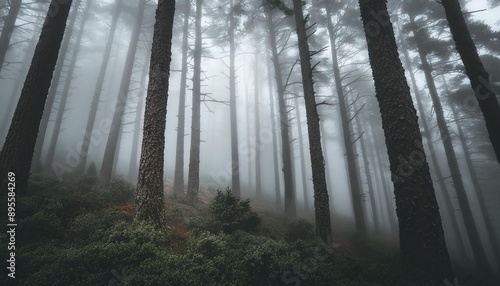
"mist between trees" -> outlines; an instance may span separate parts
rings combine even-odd
[[[500,108],[498,102],[500,82],[499,1],[424,1],[228,0],[224,1],[206,0],[72,0],[32,1],[0,1],[0,21],[1,150],[2,194],[6,198],[7,172],[16,173],[16,195],[30,196],[30,175],[54,176],[61,182],[89,177],[96,178],[101,186],[108,187],[119,177],[135,185],[134,217],[159,230],[169,224],[164,214],[172,200],[199,210],[210,203],[219,190],[229,189],[237,198],[250,199],[254,209],[281,215],[289,225],[302,218],[314,224],[314,235],[327,246],[345,238],[358,247],[384,242],[399,250],[404,274],[421,283],[451,282],[464,267],[489,283],[500,277],[500,209]]]

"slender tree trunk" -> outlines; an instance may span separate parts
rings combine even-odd
[[[500,108],[498,100],[489,80],[489,76],[482,63],[463,16],[460,4],[458,0],[443,0],[441,3],[445,10],[447,20],[458,52],[464,64],[466,73],[470,80],[472,88],[475,92],[480,108],[483,113],[486,123],[486,127],[498,161],[500,164]]]
[[[33,156],[33,160],[36,164],[32,167],[34,171],[42,169],[42,150],[46,135],[47,135],[47,130],[55,99],[65,61],[68,54],[68,49],[76,21],[78,11],[80,6],[81,0],[75,0],[67,28],[61,45],[60,56],[57,63],[50,85],[49,93],[46,101],[42,119],[40,123],[40,126]]]
[[[383,141],[377,136],[376,136],[372,125],[370,125],[371,137],[373,141],[369,143],[374,147],[372,149],[374,160],[377,164],[378,176],[377,176],[380,180],[380,185],[383,189],[383,199],[385,202],[387,215],[389,222],[390,227],[393,231],[397,231],[399,227],[396,217],[396,211],[394,207],[394,197],[390,196],[391,192],[390,186],[387,182],[388,180],[385,174],[384,170],[388,169],[383,165],[384,160],[382,158],[382,151],[381,151],[377,141]]]
[[[165,135],[167,107],[168,91],[172,42],[172,35],[175,7],[175,0],[159,0],[157,8],[151,56],[150,75],[150,79],[148,87],[148,94],[146,100],[144,129],[143,134],[143,139],[136,199],[136,217],[140,220],[146,221],[158,228],[162,227],[164,220],[163,168],[164,162]]]
[[[332,234],[330,218],[330,213],[328,192],[326,182],[326,178],[321,140],[320,124],[319,119],[314,92],[311,63],[310,65],[310,55],[306,32],[305,21],[303,17],[302,6],[301,0],[294,0],[293,2],[300,57],[304,95],[306,106],[306,111],[309,141],[314,192],[314,201],[316,225],[316,235],[325,242],[332,242]]]
[[[342,127],[344,144],[345,149],[349,180],[356,226],[356,230],[360,233],[364,233],[366,230],[366,224],[363,211],[361,191],[360,188],[354,148],[352,141],[351,129],[351,125],[348,117],[345,96],[341,79],[336,46],[336,37],[331,18],[331,9],[329,3],[324,7],[326,7],[328,23],[327,24],[330,40],[330,47],[333,65],[335,84],[338,96]]]
[[[283,81],[281,73],[281,68],[277,49],[275,25],[272,18],[272,11],[266,7],[265,10],[266,22],[268,30],[269,41],[272,54],[272,60],[275,73],[275,77],[277,85],[278,97],[278,104],[280,119],[280,124],[282,147],[282,157],[283,163],[284,185],[285,209],[285,215],[289,221],[296,218],[296,208],[294,192],[294,188],[292,170],[292,163],[290,142],[289,133],[288,116],[285,103],[285,98]]]
[[[0,193],[5,194],[7,190],[8,172],[15,174],[15,186],[17,195],[21,195],[26,194],[30,168],[39,127],[43,112],[43,108],[46,100],[52,77],[57,60],[63,37],[69,12],[72,2],[71,0],[60,5],[59,1],[53,0],[50,5],[40,36],[24,86],[4,145],[0,155],[0,160],[1,182]],[[57,9],[58,13],[54,13]]]
[[[55,122],[54,128],[50,142],[46,160],[45,162],[45,166],[51,166],[53,162],[58,139],[61,131],[61,127],[63,122],[63,116],[65,112],[66,108],[67,100],[70,95],[69,92],[73,77],[74,77],[74,69],[75,69],[80,47],[84,32],[85,24],[88,18],[89,14],[90,7],[92,3],[91,1],[88,1],[85,9],[83,13],[81,18],[80,27],[75,44],[67,73],[67,77],[65,81],[58,109],[57,110],[57,116]]]
[[[194,205],[198,203],[199,179],[200,151],[200,119],[201,82],[201,63],[202,41],[201,29],[202,13],[202,0],[196,0],[195,34],[194,62],[193,73],[193,84],[192,115],[190,157],[187,191],[187,200],[189,204]]]
[[[296,113],[296,117],[298,129],[299,151],[301,169],[301,173],[302,189],[304,201],[304,209],[307,213],[309,210],[309,197],[308,193],[307,182],[305,158],[304,150],[303,137],[301,115],[299,105],[298,98],[296,95],[294,98],[294,102]]]
[[[232,191],[235,195],[239,196],[241,192],[240,189],[239,165],[238,142],[236,102],[236,79],[235,56],[235,24],[233,0],[231,0],[230,3],[229,36],[230,58],[229,72],[230,84],[230,113],[231,135],[231,146],[232,168]],[[257,182],[257,195],[260,190],[259,182]],[[260,173],[257,176],[257,181],[260,180]],[[256,160],[260,161],[259,156]]]
[[[255,133],[256,137],[255,142],[256,160],[255,164],[256,180],[256,198],[260,200],[262,199],[262,189],[261,166],[261,143],[260,130],[261,132],[260,120],[259,93],[260,93],[259,84],[259,57],[258,58],[259,51],[257,50],[255,55],[254,70],[254,93],[255,115],[255,127],[256,131]]]
[[[479,232],[475,223],[474,219],[460,171],[450,135],[444,115],[443,110],[432,73],[432,68],[427,59],[427,55],[422,46],[420,41],[424,41],[428,40],[421,30],[417,30],[414,20],[414,16],[409,14],[411,27],[416,38],[416,44],[426,81],[432,100],[440,134],[451,173],[453,184],[456,190],[458,200],[461,211],[474,254],[476,262],[482,271],[491,272],[491,268],[488,262],[484,248],[481,242]]]
[[[91,103],[83,140],[82,146],[80,152],[80,162],[77,168],[77,172],[81,174],[85,173],[87,162],[89,149],[91,144],[92,132],[95,122],[99,103],[102,91],[107,68],[111,54],[111,50],[117,27],[118,18],[122,7],[122,0],[116,0],[115,3],[116,6],[113,13],[112,23],[110,28],[100,69]]]
[[[139,147],[141,131],[141,123],[143,111],[144,100],[143,96],[146,88],[146,80],[150,66],[150,60],[151,50],[146,54],[141,77],[140,89],[139,93],[137,97],[138,101],[136,109],[136,115],[134,125],[134,131],[133,135],[132,146],[129,169],[129,173],[128,178],[133,182],[137,181],[138,172],[138,168],[137,161],[139,153]]]
[[[143,17],[146,3],[146,0],[140,0],[133,31],[131,37],[131,39],[123,72],[122,79],[114,112],[111,127],[106,146],[101,169],[100,174],[104,184],[108,184],[111,178],[113,170],[113,164],[117,151],[116,149],[119,138],[119,133],[122,123],[126,105],[133,68],[141,27]]]
[[[453,275],[444,236],[440,214],[428,165],[426,160],[416,113],[398,53],[394,33],[387,10],[386,0],[359,0],[360,9],[367,42],[370,62],[375,83],[376,95],[379,102],[382,118],[382,122],[389,158],[399,221],[400,243],[400,248],[405,268],[415,279],[437,281],[441,282],[445,279],[452,279]]]
[[[273,160],[275,188],[275,205],[276,209],[281,210],[282,208],[280,189],[281,189],[280,182],[280,177],[278,155],[278,140],[276,134],[276,124],[275,119],[276,121],[274,102],[274,93],[272,87],[273,86],[272,81],[272,70],[270,61],[268,56],[266,61],[268,80],[267,78],[268,84],[269,92],[271,123],[272,138],[273,146]]]
[[[0,140],[4,140],[10,124],[17,102],[18,102],[20,93],[23,86],[23,81],[17,79],[15,86],[10,94],[9,101],[6,106],[8,107],[8,111],[3,114],[1,122],[3,122],[1,131],[0,136]],[[38,37],[38,34],[34,33],[29,45],[26,49],[25,55],[23,59],[23,63],[18,75],[18,78],[26,77],[26,75],[30,66],[30,59],[32,58],[34,51],[36,47],[36,41]],[[1,141],[0,146],[4,143]]]
[[[362,134],[360,139],[359,139],[362,152],[362,156],[364,169],[368,187],[368,192],[370,199],[370,203],[371,205],[374,224],[374,229],[377,234],[380,230],[376,199],[373,187],[371,175],[370,171],[370,167],[367,155],[367,149],[365,143],[365,134]],[[358,114],[355,118],[356,127],[359,133],[361,133],[361,123]]]
[[[5,57],[10,43],[10,39],[15,27],[15,23],[23,0],[11,0],[10,2],[9,12],[5,20],[0,37],[0,73],[3,68]]]
[[[444,177],[441,171],[432,141],[430,130],[428,126],[421,98],[421,95],[418,88],[414,74],[413,67],[405,44],[402,40],[400,47],[404,56],[406,67],[409,73],[415,95],[423,129],[427,137],[426,141],[431,159],[431,163],[434,167],[434,172],[436,176],[436,179],[443,194],[443,200],[445,204],[444,209],[447,210],[452,226],[453,231],[455,235],[454,236],[457,240],[459,244],[459,249],[461,256],[465,256],[465,243],[461,235],[458,221],[455,213],[453,203],[450,196],[450,192],[444,181]]]
[[[245,112],[246,116],[246,142],[249,146],[250,149],[247,154],[247,158],[248,175],[247,192],[248,196],[250,194],[250,190],[253,186],[252,181],[252,177],[253,172],[252,167],[252,153],[250,140],[251,136],[251,114],[250,116],[251,96],[249,90],[247,87],[249,85],[245,85],[246,104],[246,108]]]
[[[494,255],[498,266],[500,266],[500,252],[499,239],[496,237],[494,224],[493,224],[490,213],[488,211],[482,189],[479,182],[472,160],[471,154],[468,147],[466,138],[464,134],[457,110],[453,103],[449,100],[449,105],[452,111],[454,122],[456,123],[458,134],[463,152],[464,152],[464,156],[473,186],[478,199],[479,204],[479,208],[485,224],[488,237],[491,243]],[[445,89],[446,93],[449,94],[448,87],[446,81],[442,75],[443,82]]]
[[[184,149],[185,127],[186,91],[188,67],[188,52],[189,44],[188,40],[189,34],[189,22],[191,7],[191,0],[185,0],[184,20],[183,27],[182,58],[181,76],[179,97],[178,118],[176,145],[175,170],[174,181],[174,196],[178,198],[184,195]]]

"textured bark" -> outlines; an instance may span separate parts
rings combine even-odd
[[[106,147],[100,172],[100,176],[104,184],[108,184],[112,176],[114,159],[117,154],[117,144],[126,106],[127,99],[129,94],[129,87],[132,75],[135,57],[137,49],[143,16],[146,3],[146,0],[140,0],[133,31],[132,33],[130,42],[119,91],[112,119],[110,132],[108,136]]]
[[[42,155],[42,150],[46,135],[47,135],[47,129],[50,117],[52,113],[54,103],[62,72],[68,51],[70,41],[73,33],[78,11],[80,6],[81,0],[75,0],[66,31],[61,45],[60,54],[52,79],[44,110],[42,119],[40,123],[39,132],[37,139],[33,156],[33,160],[36,164],[32,166],[32,171],[37,171],[44,165],[41,163]]]
[[[51,166],[54,160],[55,152],[63,121],[63,115],[65,114],[67,101],[69,96],[70,96],[69,92],[72,81],[74,77],[74,72],[79,51],[81,42],[83,37],[85,24],[88,18],[89,14],[89,9],[91,5],[91,1],[88,1],[87,5],[83,13],[81,18],[80,27],[74,47],[69,66],[61,97],[57,111],[57,115],[55,120],[54,127],[50,141],[46,159],[45,162],[45,166]]]
[[[498,161],[500,164],[500,108],[498,100],[489,80],[489,75],[486,71],[481,61],[475,45],[472,39],[463,16],[460,4],[458,0],[443,0],[441,3],[445,10],[447,20],[457,49],[464,64],[466,73],[469,78],[472,87],[478,100],[479,106],[484,116],[490,140],[493,146]]]
[[[355,152],[351,133],[351,124],[349,119],[343,87],[341,78],[336,46],[336,36],[331,18],[332,18],[331,8],[329,4],[325,5],[327,13],[327,25],[330,41],[330,48],[333,66],[335,84],[337,92],[340,112],[343,136],[344,146],[346,153],[346,157],[349,180],[356,228],[359,233],[363,233],[366,232],[366,224],[363,211],[361,190],[359,185],[358,168],[356,163]]]
[[[7,181],[7,172],[11,172],[15,173],[16,179],[16,194],[21,195],[26,193],[32,157],[45,102],[56,63],[65,29],[68,16],[72,1],[64,2],[67,4],[58,4],[59,1],[53,0],[50,5],[30,67],[21,94],[6,140],[0,155],[1,186],[0,191],[2,195],[6,193]],[[54,13],[57,9],[58,13]]]
[[[304,148],[303,137],[301,115],[299,105],[298,98],[296,95],[294,98],[294,102],[296,113],[296,117],[298,129],[299,151],[300,161],[301,173],[302,189],[304,201],[304,208],[306,212],[309,211],[309,198],[307,184],[306,168],[305,159]]]
[[[304,95],[305,100],[308,131],[314,192],[315,221],[316,223],[316,235],[322,240],[327,243],[332,241],[332,234],[330,218],[329,197],[326,182],[325,170],[323,154],[321,143],[321,138],[320,125],[315,98],[309,48],[307,41],[305,22],[303,16],[301,0],[294,0],[293,2],[297,35],[298,40]]]
[[[269,57],[267,57],[266,62],[268,79],[267,80],[268,82],[270,107],[271,123],[272,138],[273,146],[273,161],[275,192],[275,205],[276,209],[281,210],[282,208],[281,196],[280,192],[281,188],[280,183],[280,177],[278,155],[278,140],[276,134],[276,120],[274,102],[274,93],[272,87],[273,86],[272,81],[272,69]]]
[[[418,88],[414,74],[413,67],[405,44],[402,40],[400,46],[404,56],[406,67],[408,70],[415,95],[423,129],[428,138],[426,139],[431,159],[431,163],[434,167],[434,172],[436,176],[436,179],[443,194],[443,200],[445,204],[444,208],[448,213],[455,238],[457,239],[459,246],[459,251],[462,257],[465,257],[465,243],[461,234],[454,206],[450,196],[450,192],[444,181],[444,177],[441,171],[431,137],[430,129],[427,123],[423,105],[421,99],[421,95]]]
[[[385,0],[359,0],[360,10],[367,41],[370,62],[375,83],[376,95],[381,111],[382,121],[389,158],[396,201],[400,238],[400,248],[405,268],[416,279],[439,281],[446,279],[452,279],[452,272],[437,202],[422,144],[422,139],[417,121],[417,117],[403,69],[398,53],[393,30],[389,17]]]
[[[151,56],[150,71],[150,78],[148,86],[148,91],[145,108],[145,117],[142,148],[138,182],[137,186],[136,209],[136,217],[140,220],[146,221],[158,228],[162,227],[164,211],[163,174],[167,106],[172,40],[172,33],[175,9],[175,0],[159,0],[157,8]]]
[[[236,79],[235,56],[236,49],[235,46],[235,23],[233,1],[230,1],[229,28],[229,34],[230,62],[229,66],[230,92],[230,114],[231,136],[231,141],[232,175],[232,192],[238,196],[241,194],[240,188],[239,165],[238,142],[237,121],[236,108],[237,110],[236,101]],[[260,174],[258,174],[257,181],[260,180]],[[260,188],[258,184],[257,188],[257,192],[259,192]],[[260,160],[259,156],[256,160]]]
[[[136,182],[138,174],[138,167],[137,160],[138,158],[140,138],[142,125],[141,124],[144,106],[144,92],[146,88],[146,78],[147,78],[150,65],[150,57],[151,53],[149,51],[146,55],[141,77],[141,82],[139,87],[140,91],[137,97],[138,103],[137,103],[135,120],[134,125],[134,130],[129,168],[129,173],[128,177],[132,182]]]
[[[476,262],[481,270],[488,272],[492,271],[487,259],[485,250],[481,242],[479,232],[475,223],[470,204],[467,195],[453,145],[447,125],[442,107],[432,73],[432,68],[427,58],[427,54],[420,42],[428,40],[427,36],[424,31],[418,29],[414,21],[414,16],[409,13],[411,27],[416,39],[417,51],[421,61],[422,67],[433,104],[437,122],[445,153],[450,170],[452,179],[456,192],[461,212],[467,232],[473,251]]]
[[[111,53],[111,50],[116,31],[118,19],[122,6],[122,0],[116,0],[115,3],[116,6],[113,13],[112,23],[111,24],[108,37],[106,41],[105,51],[103,57],[101,64],[100,69],[91,103],[82,145],[80,152],[80,162],[77,168],[77,172],[81,174],[85,173],[88,156],[88,152],[91,144],[92,131],[94,127],[95,122],[104,82],[105,77]]]
[[[193,73],[192,109],[190,159],[188,176],[187,195],[187,200],[189,204],[194,205],[198,203],[199,179],[200,149],[200,119],[201,81],[201,69],[202,33],[201,27],[202,15],[202,0],[196,0],[195,32],[194,62]]]
[[[3,68],[5,57],[10,43],[10,39],[15,27],[15,23],[21,6],[22,0],[10,0],[9,12],[5,20],[0,37],[0,73]]]
[[[268,37],[272,54],[272,59],[275,75],[275,79],[277,84],[280,125],[282,148],[283,171],[284,177],[284,198],[285,215],[289,221],[296,218],[296,209],[293,178],[292,171],[292,162],[288,120],[288,116],[285,103],[285,98],[283,81],[281,73],[281,68],[277,49],[275,25],[272,18],[272,11],[267,7],[264,8],[268,33]]]
[[[180,84],[178,115],[177,114],[178,122],[177,126],[176,149],[175,165],[174,186],[173,185],[174,192],[174,196],[178,198],[184,195],[184,155],[185,121],[185,110],[187,77],[188,67],[188,51],[189,45],[188,41],[189,33],[189,22],[191,7],[190,0],[185,0],[185,4],[183,28],[182,57],[181,75]]]

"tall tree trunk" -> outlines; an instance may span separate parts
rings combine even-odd
[[[91,7],[92,2],[88,1],[87,5],[82,15],[80,25],[80,29],[78,33],[76,42],[75,43],[66,78],[61,96],[61,99],[57,111],[57,115],[53,131],[49,145],[45,166],[51,166],[53,162],[58,139],[60,134],[63,120],[63,116],[65,112],[66,108],[67,100],[70,95],[69,92],[73,77],[74,77],[74,69],[75,69],[81,42],[83,37],[85,25],[89,15],[90,5]]]
[[[302,189],[304,201],[304,209],[307,213],[309,210],[309,199],[307,183],[306,169],[303,138],[302,125],[301,116],[298,99],[296,95],[294,98],[294,103],[296,112],[296,116],[298,129],[299,151],[301,169],[301,173]]]
[[[40,36],[24,86],[4,145],[0,154],[1,187],[0,194],[7,194],[8,171],[15,174],[16,183],[15,185],[17,194],[22,195],[26,193],[32,157],[44,106],[57,60],[63,37],[69,12],[72,2],[71,0],[62,5],[58,0],[53,0],[50,5]],[[54,13],[57,9],[58,13]]]
[[[278,97],[278,104],[280,119],[280,124],[282,148],[283,171],[284,177],[285,216],[286,216],[288,220],[293,220],[296,216],[296,208],[294,192],[294,188],[292,170],[292,162],[290,142],[289,133],[288,116],[285,103],[285,98],[283,81],[281,73],[281,68],[277,49],[275,25],[272,18],[272,12],[268,7],[264,7],[269,40],[272,56],[272,60],[275,73],[275,77],[277,85]]]
[[[316,235],[325,242],[332,242],[332,234],[330,216],[329,200],[327,187],[323,154],[321,143],[321,139],[320,124],[317,109],[313,85],[312,70],[310,62],[310,55],[306,32],[305,21],[303,17],[302,4],[302,0],[293,0],[296,28],[298,40],[304,96],[306,107],[306,111],[311,162],[314,191],[314,200],[316,227]]]
[[[374,229],[377,234],[380,230],[376,199],[375,195],[370,171],[370,167],[367,155],[367,148],[365,142],[365,135],[364,133],[360,135],[361,137],[359,140],[362,153],[363,164],[368,187],[368,193],[370,198],[370,202],[372,211],[374,225]],[[361,134],[361,123],[358,115],[355,116],[356,129]]]
[[[366,230],[366,224],[363,211],[361,190],[360,189],[354,147],[352,142],[351,125],[348,116],[344,91],[341,78],[336,46],[336,36],[331,18],[332,16],[330,5],[328,4],[324,6],[326,7],[328,23],[327,24],[330,40],[330,47],[334,74],[335,84],[338,96],[342,127],[344,144],[346,155],[347,166],[354,213],[356,229],[359,233],[364,233]]]
[[[488,262],[484,248],[481,242],[479,232],[476,226],[463,181],[462,177],[449,132],[435,83],[432,73],[432,68],[427,58],[427,54],[421,45],[421,41],[425,41],[429,39],[424,35],[422,30],[417,30],[413,15],[409,14],[411,27],[416,39],[416,44],[422,67],[433,104],[441,138],[449,166],[454,187],[455,187],[460,208],[471,244],[476,262],[481,270],[491,273],[491,268]]]
[[[113,15],[108,37],[106,43],[105,50],[101,64],[100,69],[91,103],[82,145],[80,152],[80,162],[77,168],[77,172],[81,174],[85,173],[88,156],[88,152],[91,144],[92,132],[95,122],[99,103],[102,91],[107,68],[111,54],[111,50],[117,27],[118,18],[122,7],[122,0],[116,0],[115,3],[116,7],[114,8]]]
[[[394,207],[394,197],[390,196],[391,192],[390,186],[387,182],[388,180],[385,174],[385,169],[384,162],[382,158],[382,152],[378,146],[377,141],[382,141],[384,140],[379,140],[380,138],[376,136],[372,125],[370,125],[371,136],[369,136],[374,141],[370,142],[373,147],[372,150],[372,155],[377,165],[378,175],[379,176],[375,176],[380,179],[380,185],[383,189],[383,199],[385,203],[387,215],[390,227],[392,231],[397,231],[399,227],[396,217],[396,211]]]
[[[260,121],[259,92],[260,94],[259,85],[259,59],[258,55],[259,51],[257,50],[255,55],[254,70],[254,87],[255,121],[255,133],[256,137],[255,142],[256,160],[255,162],[256,182],[256,198],[260,200],[262,199],[262,189],[261,166],[261,139],[260,134],[261,130]]]
[[[486,122],[486,127],[498,161],[500,164],[500,108],[498,100],[489,80],[489,76],[482,63],[463,16],[460,4],[458,0],[443,0],[441,3],[445,10],[447,20],[458,51],[463,62],[467,76],[468,76]]]
[[[271,126],[273,147],[273,160],[275,188],[275,205],[276,209],[281,210],[282,208],[280,189],[281,189],[280,181],[280,177],[278,155],[278,140],[276,134],[276,120],[274,102],[274,94],[272,86],[273,86],[272,81],[272,69],[269,57],[267,57],[266,61],[267,71],[268,79],[267,77],[269,91],[268,89],[270,105]]]
[[[189,204],[194,205],[198,202],[199,180],[200,150],[200,119],[201,82],[201,70],[202,32],[201,28],[202,14],[202,4],[203,0],[196,0],[195,32],[194,62],[193,73],[192,109],[190,159],[188,176],[187,195],[187,200]]]
[[[40,123],[39,131],[32,160],[35,162],[32,169],[36,171],[41,169],[43,165],[42,163],[42,150],[46,135],[47,135],[47,129],[52,112],[55,99],[66,57],[68,54],[68,49],[76,21],[78,11],[80,6],[81,0],[76,0],[72,10],[67,29],[61,45],[60,56],[57,63],[50,85],[49,93],[47,97],[42,119]]]
[[[189,44],[188,40],[189,36],[189,22],[191,7],[191,0],[185,0],[184,20],[183,25],[182,57],[182,61],[180,85],[179,97],[177,133],[176,142],[175,172],[174,179],[174,196],[178,198],[184,195],[184,149],[185,127],[186,91],[188,67],[188,52]]]
[[[128,178],[133,182],[137,181],[138,172],[138,168],[137,161],[139,153],[139,147],[141,131],[141,123],[143,111],[144,100],[143,96],[146,88],[146,80],[150,66],[150,60],[151,50],[150,48],[146,55],[141,76],[140,89],[139,93],[137,97],[138,101],[136,109],[136,115],[134,125],[134,130],[132,144],[131,154],[129,168],[129,173]]]
[[[17,80],[9,98],[9,102],[7,104],[8,110],[3,114],[1,122],[3,122],[1,131],[0,136],[0,140],[4,140],[10,124],[21,90],[23,86],[23,81]],[[26,49],[25,55],[22,62],[23,62],[22,66],[19,71],[18,78],[26,77],[26,75],[30,66],[30,59],[32,58],[34,51],[36,47],[36,41],[38,37],[38,34],[34,33],[31,40],[30,39],[29,45]],[[3,141],[0,141],[0,146],[3,145]]]
[[[151,56],[150,75],[145,110],[145,119],[143,135],[143,139],[136,199],[136,218],[151,223],[157,228],[161,228],[163,223],[164,207],[163,181],[165,137],[168,91],[171,56],[173,23],[174,19],[175,5],[175,0],[159,0],[157,8]]]
[[[444,236],[441,219],[429,169],[425,156],[417,117],[403,69],[398,53],[393,29],[388,15],[386,1],[382,0],[359,0],[362,20],[365,31],[371,67],[382,117],[382,122],[389,158],[396,200],[400,237],[400,249],[406,270],[416,279],[438,281],[446,279],[452,279],[453,275]]]
[[[9,12],[5,20],[0,37],[0,73],[3,68],[5,57],[10,44],[10,39],[15,27],[15,23],[23,0],[10,0]]]
[[[230,113],[231,135],[231,141],[232,175],[232,191],[235,195],[239,196],[241,192],[240,189],[239,165],[238,142],[236,102],[236,79],[235,56],[235,24],[233,0],[231,0],[230,3],[229,36],[230,58],[229,72],[230,86]],[[261,178],[259,173],[257,176],[257,181]],[[261,160],[258,156],[256,160]],[[261,191],[257,188],[257,192]]]
[[[443,200],[445,204],[444,208],[448,213],[451,222],[454,235],[459,245],[459,249],[461,256],[465,256],[465,242],[464,242],[460,232],[459,223],[456,216],[454,207],[450,195],[450,191],[446,185],[444,179],[444,177],[441,171],[432,141],[430,130],[428,126],[421,97],[415,77],[412,64],[405,44],[402,40],[400,47],[404,56],[406,67],[409,73],[415,95],[423,129],[427,137],[426,141],[431,159],[431,163],[434,167],[434,172],[436,176],[436,179],[443,194]]]
[[[134,63],[141,27],[143,17],[146,3],[146,0],[140,0],[133,31],[131,37],[130,43],[124,68],[120,87],[111,125],[110,133],[109,133],[104,155],[100,175],[104,184],[108,184],[111,178],[113,170],[113,163],[117,152],[116,149],[119,138],[119,132],[122,125],[123,118],[126,107],[127,98],[129,93],[129,89]]]
[[[488,210],[481,186],[478,179],[472,160],[472,156],[469,150],[469,146],[467,145],[467,141],[461,125],[459,115],[457,110],[453,103],[449,100],[449,105],[452,111],[454,121],[457,127],[458,135],[464,155],[464,156],[473,186],[478,199],[479,204],[479,208],[485,224],[487,235],[489,239],[492,246],[494,256],[497,262],[497,265],[500,266],[500,251],[499,240],[495,233],[495,228]],[[446,93],[449,94],[449,90],[446,81],[442,75],[443,82],[445,89]]]

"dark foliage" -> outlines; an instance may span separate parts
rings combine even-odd
[[[260,225],[261,220],[257,214],[253,211],[251,209],[249,200],[242,201],[228,189],[224,192],[218,191],[214,200],[209,209],[212,216],[224,233],[230,233],[238,230],[253,231]]]
[[[114,181],[108,189],[104,189],[95,178],[87,178],[71,181],[59,182],[49,177],[38,175],[32,177],[31,188],[35,190],[19,201],[19,227],[16,280],[17,285],[206,285],[285,285],[293,283],[300,285],[343,285],[418,285],[406,279],[399,270],[398,259],[377,257],[377,262],[372,259],[351,256],[341,250],[337,253],[329,251],[329,247],[314,239],[312,225],[305,221],[296,221],[289,225],[286,239],[279,233],[260,235],[260,218],[250,207],[248,201],[242,201],[229,191],[219,193],[207,213],[176,202],[168,202],[167,217],[167,228],[155,229],[149,225],[133,220],[133,206],[124,195],[134,188],[122,181]],[[266,232],[274,232],[279,226],[266,228]],[[11,285],[6,281],[0,279],[0,285]],[[2,248],[1,255],[6,258],[6,248]],[[185,227],[188,222],[191,228]]]

